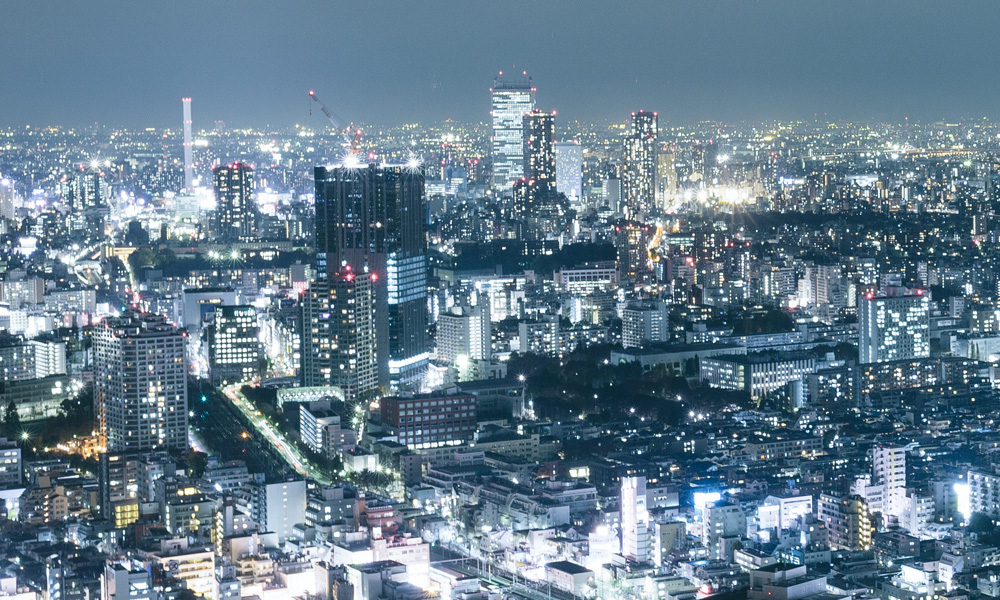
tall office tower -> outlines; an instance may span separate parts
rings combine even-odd
[[[625,216],[630,219],[642,218],[654,212],[655,202],[657,155],[657,113],[641,111],[632,115],[632,122],[624,142],[624,157],[623,186],[625,209]]]
[[[503,78],[502,71],[491,89],[492,101],[491,115],[492,119],[492,186],[497,196],[509,194],[515,181],[524,177],[524,139],[523,116],[534,110],[534,96],[535,90],[532,86],[530,77],[523,73],[523,78]]]
[[[676,189],[677,180],[674,153],[667,151],[661,151],[657,153],[656,162],[656,187],[655,200],[657,209],[662,211],[666,209]]]
[[[917,358],[925,358],[930,356],[930,312],[929,297],[919,292],[913,296],[881,297],[867,294],[859,298],[859,363],[876,363]]]
[[[554,189],[556,184],[556,161],[554,141],[555,133],[555,113],[545,113],[536,109],[524,115],[523,119],[524,139],[524,179],[533,182],[537,190],[541,192],[548,192]]]
[[[556,190],[566,196],[570,203],[574,205],[578,204],[583,197],[582,182],[582,171],[583,157],[582,148],[578,142],[574,141],[555,142],[556,178]]]
[[[192,128],[191,105],[191,97],[182,98],[183,112],[183,143],[184,175],[185,189],[190,192],[193,188],[194,184],[193,167],[193,149]]]
[[[303,387],[322,386],[333,386],[341,388],[348,399],[365,398],[378,388],[378,368],[374,309],[375,297],[371,273],[356,273],[346,267],[343,274],[318,278],[304,294],[302,305],[301,360],[300,376]]]
[[[378,384],[399,388],[417,387],[429,361],[429,339],[427,333],[427,302],[426,211],[424,175],[419,169],[406,166],[377,166],[372,164],[365,167],[317,167],[315,171],[316,191],[316,259],[319,278],[334,278],[351,274],[355,282],[366,272],[374,294],[375,354],[378,366]]]
[[[214,386],[236,383],[247,381],[261,374],[262,353],[256,309],[250,306],[216,305],[214,311],[214,316],[208,330],[209,373]]]
[[[514,200],[513,216],[523,220],[542,217],[552,212],[548,208],[555,200],[554,114],[541,112],[537,109],[523,116],[524,145],[523,152],[523,177],[514,184],[513,192]],[[537,236],[527,235],[532,238]]]
[[[622,542],[622,554],[626,557],[641,563],[649,559],[649,516],[647,508],[646,477],[637,477],[622,477],[620,498]]]
[[[95,385],[95,401],[101,436],[109,451],[145,451],[156,446],[179,449],[187,449],[188,400],[187,393],[187,363],[185,353],[185,336],[161,316],[134,312],[104,320],[93,334]]]
[[[213,170],[216,202],[213,226],[216,243],[226,243],[248,242],[256,239],[259,215],[254,195],[253,169],[248,165],[239,161],[228,165],[220,165]]]

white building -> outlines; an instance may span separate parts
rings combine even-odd
[[[554,273],[554,285],[564,292],[575,295],[586,296],[598,291],[612,291],[618,288],[619,282],[619,273],[613,261],[606,264],[600,263],[593,265],[584,265],[568,269],[563,269]]]
[[[161,316],[131,312],[104,321],[94,332],[95,400],[101,437],[105,439],[109,451],[145,451],[158,446],[180,449],[188,449],[187,428],[188,421],[187,366],[185,351],[185,336]]]
[[[314,451],[324,456],[334,456],[344,445],[352,445],[356,443],[356,433],[351,429],[342,428],[340,416],[331,410],[329,401],[318,401],[300,405],[300,433],[302,441]]]
[[[649,516],[646,504],[647,499],[646,490],[646,478],[641,477],[623,477],[621,485],[621,511],[622,555],[641,563],[649,559]]]
[[[556,176],[556,190],[566,196],[571,205],[577,205],[583,196],[582,185],[582,175],[583,153],[582,148],[578,142],[574,141],[555,142]]]
[[[758,529],[775,529],[779,531],[790,528],[791,524],[801,516],[813,514],[813,500],[811,495],[793,496],[768,496],[758,508]]]
[[[930,304],[927,296],[919,292],[914,296],[878,297],[868,294],[859,298],[859,363],[874,363],[930,357]]]
[[[152,585],[150,573],[144,570],[132,570],[121,564],[116,563],[106,565],[100,581],[101,585],[101,600],[153,600],[157,598],[157,593]]]
[[[664,342],[670,339],[668,306],[663,302],[653,301],[655,302],[635,303],[631,304],[622,311],[622,343],[624,348],[639,347],[650,342]]]
[[[493,187],[499,195],[509,193],[514,182],[524,176],[524,139],[523,116],[535,109],[534,92],[530,79],[525,74],[522,80],[496,78],[491,89],[492,99],[492,143]]]
[[[263,531],[276,533],[280,544],[293,535],[293,529],[296,524],[305,523],[306,497],[306,480],[299,480],[265,484],[259,484],[253,487],[252,519],[261,526]]]
[[[492,327],[489,304],[484,296],[475,307],[453,307],[450,311],[439,316],[437,328],[437,358],[458,370],[458,380],[463,381],[477,378],[475,366],[477,361],[489,361],[492,357]]]
[[[722,559],[732,561],[732,556],[730,550],[735,542],[747,535],[747,522],[745,512],[737,505],[718,505],[705,506],[702,536],[703,545],[708,549],[710,558],[715,560]]]
[[[35,372],[35,378],[42,378],[54,375],[67,374],[67,361],[66,346],[65,342],[59,341],[48,341],[32,340],[28,343],[34,348]]]

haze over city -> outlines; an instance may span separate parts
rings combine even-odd
[[[292,126],[309,118],[301,92],[312,88],[326,95],[349,120],[381,125],[433,120],[481,121],[492,76],[498,70],[527,70],[545,87],[544,104],[576,120],[606,123],[639,106],[659,110],[666,123],[683,124],[708,119],[727,122],[809,118],[824,114],[835,120],[963,119],[998,115],[993,91],[1000,87],[994,61],[1000,45],[993,31],[997,6],[988,0],[963,2],[803,2],[507,1],[498,4],[430,2],[199,2],[184,0],[149,5],[115,1],[8,3],[4,7],[0,100],[0,126],[82,126],[97,122],[114,127],[173,126],[176,96],[198,97],[200,117],[209,124],[219,119],[235,127]]]

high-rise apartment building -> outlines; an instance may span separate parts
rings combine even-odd
[[[478,365],[479,361],[489,361],[492,357],[492,326],[488,301],[482,299],[479,304],[473,307],[456,307],[438,317],[437,330],[437,359],[451,365],[457,372],[459,382],[474,379],[474,375],[479,374]]]
[[[615,226],[613,239],[617,255],[617,262],[620,278],[629,278],[640,280],[651,277],[653,273],[649,252],[649,248],[653,240],[654,230],[647,224],[634,221],[619,221]]]
[[[829,542],[831,549],[841,549],[853,551],[866,551],[871,548],[873,528],[871,523],[868,505],[862,497],[857,495],[838,496],[824,493],[819,496],[817,507],[817,515],[820,520],[825,522],[829,536]]]
[[[101,435],[109,451],[144,451],[157,446],[179,449],[187,449],[188,398],[187,393],[187,364],[185,352],[185,336],[161,316],[130,311],[118,317],[106,319],[96,328],[93,337],[95,380],[95,405]]]
[[[675,161],[675,154],[667,151],[659,151],[656,157],[656,185],[655,200],[657,209],[662,210],[666,207],[672,196],[676,191],[677,179]]]
[[[373,353],[376,357],[378,384],[401,388],[415,387],[422,377],[429,359],[429,339],[427,333],[427,279],[425,178],[419,168],[407,166],[378,166],[371,164],[356,168],[345,166],[331,168],[317,167],[315,171],[316,191],[316,254],[318,279],[339,279],[338,285],[367,281],[373,291],[375,344]]]
[[[301,361],[300,376],[303,387],[332,386],[341,388],[348,399],[364,398],[378,388],[374,302],[374,295],[370,273],[357,273],[345,268],[344,274],[316,279],[302,297]]]
[[[502,71],[500,77],[496,78],[491,89],[492,101],[491,113],[492,121],[492,178],[493,188],[498,195],[510,194],[513,184],[524,176],[524,138],[523,115],[534,111],[534,90],[530,78],[524,73],[522,78],[504,77]]]
[[[563,218],[568,208],[565,204],[565,199],[556,192],[556,165],[554,139],[555,131],[554,114],[534,110],[523,117],[524,136],[524,176],[513,185],[513,207],[512,216],[523,222],[523,229],[520,237],[524,239],[544,239],[551,234],[556,234],[563,229]]]
[[[887,362],[917,358],[925,358],[930,356],[930,308],[929,297],[919,292],[913,296],[883,297],[867,294],[860,297],[858,301],[859,321],[859,361],[861,364]]]
[[[656,191],[657,147],[657,113],[644,111],[632,114],[632,121],[624,142],[624,155],[623,185],[625,216],[630,219],[642,218],[654,212]]]
[[[524,139],[524,178],[529,181],[541,192],[548,192],[555,188],[556,182],[555,127],[555,113],[547,113],[536,109],[524,115],[523,119]]]
[[[212,322],[208,330],[209,372],[213,385],[217,386],[249,380],[261,374],[262,350],[259,338],[259,329],[256,310],[251,306],[216,305]]]
[[[560,193],[564,194],[573,206],[583,198],[582,178],[583,153],[581,145],[575,141],[555,142],[556,180],[556,190]]]
[[[670,339],[670,328],[668,308],[665,302],[660,301],[632,302],[622,312],[622,343],[625,348],[640,347],[650,343],[665,342]]]
[[[214,242],[223,244],[254,241],[257,237],[259,215],[254,195],[253,169],[248,165],[239,161],[228,165],[217,166],[213,171],[216,202],[213,224]]]

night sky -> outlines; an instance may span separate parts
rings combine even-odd
[[[179,126],[182,96],[193,96],[195,129],[223,120],[231,127],[325,125],[317,110],[310,117],[307,90],[314,89],[332,110],[350,121],[391,124],[452,118],[465,121],[488,119],[489,87],[497,70],[527,69],[536,84],[539,108],[558,111],[560,121],[622,121],[635,109],[658,110],[662,123],[681,124],[707,119],[732,122],[774,119],[798,119],[959,120],[1000,114],[1000,36],[996,31],[1000,9],[997,0],[953,1],[798,0],[794,1],[591,1],[379,0],[161,1],[49,0],[41,2],[11,0],[0,4],[0,127],[38,125]]]

